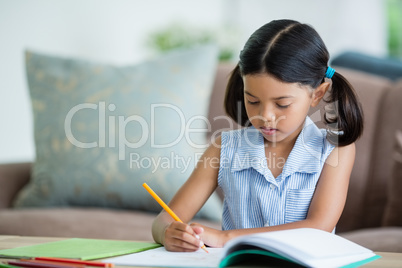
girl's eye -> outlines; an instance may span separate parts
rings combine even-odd
[[[254,105],[260,103],[257,101],[253,101],[247,100],[248,104]]]
[[[290,105],[291,104],[285,105],[283,105],[277,104],[277,107],[281,109],[284,109],[289,107]]]

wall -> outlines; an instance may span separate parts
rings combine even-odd
[[[345,50],[357,50],[375,55],[385,55],[387,46],[386,20],[384,7],[386,1],[378,0],[345,0],[331,1],[313,0],[295,1],[291,0],[283,1],[246,0],[238,1],[239,3],[238,8],[240,16],[237,19],[239,25],[243,28],[244,38],[247,38],[254,30],[268,21],[275,19],[287,18],[310,24],[317,30],[326,44],[331,55],[334,56]]]
[[[266,22],[278,18],[290,18],[312,24],[321,35],[326,43],[331,54],[335,55],[346,49],[352,49],[383,56],[386,52],[386,37],[383,0],[346,0],[327,2],[316,0],[297,1],[293,0],[271,1],[257,0],[210,0],[196,1],[174,0],[165,1],[161,0],[20,0],[0,0],[0,118],[0,162],[31,161],[35,158],[35,150],[33,140],[31,108],[25,75],[23,53],[26,48],[40,52],[64,56],[79,57],[100,62],[116,64],[131,64],[150,57],[144,46],[144,42],[149,32],[174,21],[183,22],[187,24],[212,28],[230,25],[236,28],[239,34],[234,45],[238,50],[253,31]]]

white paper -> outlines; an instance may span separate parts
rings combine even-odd
[[[223,250],[222,248],[207,248],[208,253],[201,249],[195,252],[169,252],[163,247],[162,247],[142,252],[106,259],[102,262],[112,263],[116,265],[127,266],[148,266],[171,267],[218,267]]]

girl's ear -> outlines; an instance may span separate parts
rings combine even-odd
[[[321,84],[314,90],[312,97],[312,101],[311,106],[314,107],[318,105],[318,104],[324,96],[327,91],[328,90],[330,86],[330,82],[325,82]]]

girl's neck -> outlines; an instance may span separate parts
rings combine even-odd
[[[267,160],[267,165],[271,172],[274,177],[276,178],[281,174],[288,157],[292,150],[296,142],[297,138],[301,131],[295,131],[294,135],[292,135],[281,141],[273,143],[266,140],[264,141],[265,149],[265,156]]]

